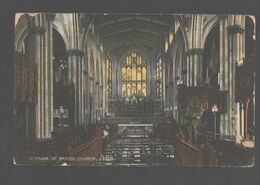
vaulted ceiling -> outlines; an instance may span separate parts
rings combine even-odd
[[[173,23],[174,16],[168,15],[140,15],[134,14],[124,15],[110,14],[108,15],[104,14],[100,14],[95,16],[95,28],[99,33],[103,41],[104,51],[116,53],[120,55],[130,48],[141,48],[149,51],[153,50],[159,52],[163,51],[164,49],[165,36],[168,34],[170,28]]]

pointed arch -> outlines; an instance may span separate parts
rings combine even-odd
[[[181,74],[181,63],[179,51],[177,48],[175,59],[175,76],[179,78],[180,78]]]
[[[190,49],[189,48],[189,43],[188,45],[189,42],[187,32],[184,25],[183,21],[180,15],[175,15],[175,16],[180,24],[180,26],[182,34],[183,37],[186,50]]]
[[[94,59],[94,57],[92,49],[90,51],[90,60],[89,61],[90,65],[89,63],[90,70],[89,71],[91,75],[92,78],[94,78],[95,73],[94,75],[95,70]]]
[[[15,28],[15,51],[21,52],[22,49],[22,45],[25,39],[28,34],[29,26],[29,22],[31,18],[28,14],[25,14],[21,16]]]
[[[69,49],[69,45],[68,34],[63,24],[56,19],[54,19],[53,24],[53,28],[60,34],[63,39],[67,50]]]
[[[215,15],[217,16],[213,16],[209,21],[206,21],[208,22],[204,25],[203,30],[202,45],[204,49],[204,47],[205,43],[208,36],[212,29],[215,28],[216,25],[218,24],[221,17],[219,15]]]

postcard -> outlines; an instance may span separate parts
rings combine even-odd
[[[64,13],[28,13],[16,13],[15,26],[13,101],[13,124],[15,139],[13,162],[16,165],[86,166],[176,167],[253,167],[255,160],[255,123],[256,23],[254,15],[221,14],[164,14]]]

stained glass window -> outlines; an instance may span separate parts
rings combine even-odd
[[[122,95],[123,97],[127,96],[128,97],[135,95],[142,96],[146,96],[147,94],[147,84],[146,86],[147,80],[146,82],[147,76],[147,67],[146,63],[142,58],[142,57],[138,55],[134,52],[132,52],[123,62],[121,68],[121,73],[122,79],[121,77]]]
[[[162,62],[161,58],[157,61],[156,70],[156,95],[159,97],[161,97],[162,93]]]

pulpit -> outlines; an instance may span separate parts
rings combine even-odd
[[[178,89],[178,107],[177,109],[179,117],[179,122],[184,125],[188,122],[187,124],[189,124],[193,122],[190,120],[186,120],[189,118],[186,116],[191,116],[190,109],[193,109],[189,106],[195,106],[197,110],[196,109],[196,114],[200,114],[198,115],[203,123],[198,126],[199,127],[201,132],[215,132],[217,135],[219,132],[219,127],[220,129],[219,120],[219,114],[226,112],[227,106],[227,91],[221,91],[217,88],[205,87],[191,87],[179,86]],[[217,109],[217,114],[216,112],[212,113],[212,107],[216,107]],[[195,98],[198,105],[191,105],[192,101],[193,103]]]
[[[201,109],[207,110],[205,109],[210,108],[214,105],[218,106],[219,111],[221,112],[225,112],[227,107],[227,91],[220,91],[220,90],[216,88],[204,87],[191,87],[179,86],[178,89],[178,111],[182,112],[186,111],[188,104],[193,97],[198,97],[200,101]]]

